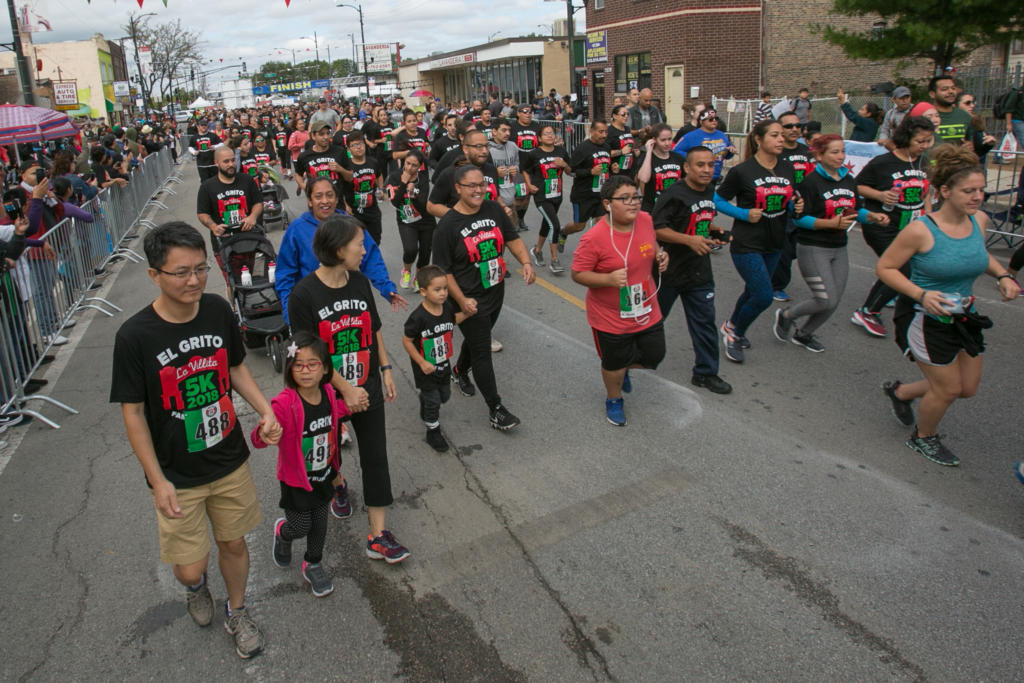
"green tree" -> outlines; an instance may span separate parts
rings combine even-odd
[[[859,31],[828,24],[811,25],[827,42],[837,45],[853,58],[880,60],[919,58],[932,60],[937,72],[962,59],[983,45],[1008,42],[1014,38],[1024,37],[1024,10],[1019,2],[1000,0],[834,0],[832,12],[839,15],[862,18],[878,17],[873,28]]]
[[[151,49],[152,71],[148,76],[144,76],[147,90],[153,99],[165,99],[170,92],[173,80],[181,75],[179,69],[182,64],[189,61],[200,61],[202,57],[200,50],[201,42],[199,34],[183,28],[180,20],[161,24],[150,23],[150,17],[142,17],[134,22],[139,46],[148,45]],[[131,35],[131,24],[120,27],[127,35]]]

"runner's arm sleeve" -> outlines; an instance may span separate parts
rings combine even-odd
[[[714,196],[715,207],[718,212],[733,218],[749,222],[749,210],[743,209],[736,206],[722,197],[716,192]]]
[[[371,282],[384,298],[390,300],[390,296],[397,292],[397,287],[390,279],[387,269],[379,248],[368,232],[364,230],[364,247],[366,251],[360,265],[360,270]]]

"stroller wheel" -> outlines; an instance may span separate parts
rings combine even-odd
[[[283,343],[278,335],[269,335],[266,340],[266,348],[275,372],[281,373],[284,365],[283,348]]]

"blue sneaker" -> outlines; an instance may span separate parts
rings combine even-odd
[[[773,299],[778,302],[787,302],[791,301],[791,297],[782,289],[773,291]]]
[[[621,388],[624,393],[631,393],[632,389],[632,386],[629,374],[629,370],[627,369],[623,379],[622,387]]]
[[[1017,462],[1014,469],[1016,475],[1023,485],[1024,483],[1024,462]]]
[[[606,399],[606,416],[609,422],[616,426],[625,426],[627,423],[624,411],[624,402],[621,397],[616,399]]]

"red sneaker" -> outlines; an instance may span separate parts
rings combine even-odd
[[[876,315],[858,308],[851,316],[851,322],[864,328],[868,334],[878,337],[885,337],[887,334],[887,330]]]

